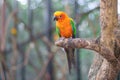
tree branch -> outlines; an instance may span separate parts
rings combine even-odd
[[[68,38],[70,39],[63,38],[61,38],[55,42],[55,45],[62,47],[71,48],[83,48],[93,50],[97,52],[99,51],[99,49],[98,42],[95,40],[87,40],[79,38],[72,39]]]
[[[94,8],[86,12],[84,12],[80,14],[79,15],[79,16],[83,16],[87,15],[96,10],[99,10],[100,8],[99,4],[98,6],[97,6]]]
[[[110,62],[115,61],[117,61],[116,57],[115,57],[113,52],[108,48],[100,44],[99,43],[99,38],[95,40],[90,40],[78,38],[73,39],[69,38],[70,39],[63,38],[61,38],[55,42],[55,46],[56,45],[60,47],[73,48],[82,48],[92,50],[97,52],[108,61]]]

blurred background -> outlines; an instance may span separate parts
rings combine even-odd
[[[96,38],[100,34],[99,15],[99,0],[0,0],[0,80],[88,80],[88,79],[87,75],[94,56],[92,51],[81,49],[76,49],[76,57],[77,65],[78,67],[74,73],[70,75],[68,69],[67,61],[66,56],[64,52],[61,48],[54,45],[54,43],[58,38],[58,37],[55,32],[55,23],[52,18],[53,18],[53,13],[56,11],[63,11],[65,12],[74,19],[76,24],[77,30],[77,37],[84,38]]]

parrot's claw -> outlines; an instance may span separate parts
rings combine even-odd
[[[63,37],[59,38],[59,40],[64,40],[65,38],[66,37]]]
[[[70,42],[73,38],[71,37],[67,39],[69,39]]]
[[[60,37],[55,43],[55,45],[60,46],[60,45],[65,38],[66,37]]]
[[[68,38],[71,39],[72,39],[72,37]]]

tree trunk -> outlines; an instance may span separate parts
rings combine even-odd
[[[115,50],[116,47],[119,47],[114,45],[117,43],[115,42],[116,36],[115,38],[114,32],[115,28],[117,28],[118,21],[117,18],[117,0],[101,0],[100,5],[100,19],[101,31],[101,35],[100,44],[107,47],[108,48],[115,54],[112,55],[116,55],[117,54]],[[97,66],[95,65],[90,68],[101,67],[96,71],[98,72],[90,72],[89,75],[95,73],[96,73],[94,80],[115,80],[116,76],[117,76],[119,71],[119,67],[118,62],[113,60],[110,62],[109,62],[105,59],[103,59],[103,63],[102,61],[101,65],[97,65]],[[101,58],[97,60],[97,63],[99,63],[99,60],[100,62],[102,58]],[[89,76],[89,80],[93,80],[93,78]]]
[[[58,46],[70,48],[84,48],[96,51],[97,53],[93,63],[90,69],[89,74],[89,80],[115,80],[120,70],[120,25],[118,23],[117,6],[117,0],[100,0],[100,19],[101,33],[100,37],[95,40],[88,40],[79,38],[73,39],[60,39],[54,43]]]

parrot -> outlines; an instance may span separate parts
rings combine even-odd
[[[62,38],[75,38],[76,32],[76,27],[74,22],[73,19],[68,16],[68,14],[62,11],[55,11],[53,15],[54,17],[54,21],[56,21],[56,31],[59,37]],[[75,49],[73,48],[64,48],[65,53],[66,53],[68,65],[69,71],[71,73],[72,66],[73,67],[75,68],[76,66],[75,55],[74,51],[75,53]]]

